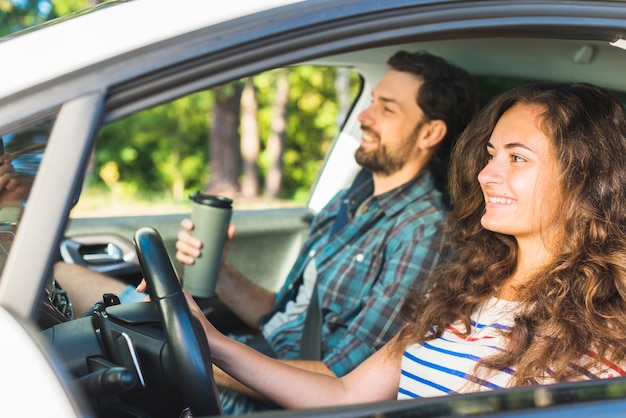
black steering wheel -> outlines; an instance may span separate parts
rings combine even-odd
[[[162,319],[173,368],[176,374],[177,383],[194,416],[221,415],[222,411],[216,384],[213,379],[212,360],[206,337],[200,325],[193,316],[188,306],[176,273],[161,237],[155,229],[146,227],[136,231],[134,241],[138,257],[147,285],[150,297],[157,306]]]

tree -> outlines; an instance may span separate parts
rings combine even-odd
[[[92,6],[102,3],[102,0],[22,0],[18,1],[12,0],[0,0],[0,36],[7,35],[18,31],[25,28],[31,27],[52,19],[79,11]]]
[[[210,135],[210,176],[209,181],[205,188],[205,192],[234,197],[240,193],[240,188],[238,180],[241,166],[239,145],[240,139],[238,131],[240,119],[241,103],[241,97],[244,83],[240,81],[235,81],[228,84],[214,88],[213,91],[215,100],[213,110],[213,123]]]
[[[253,77],[249,77],[246,81],[242,95],[241,102],[241,108],[242,112],[241,121],[241,153],[243,164],[243,170],[241,183],[241,189],[243,197],[250,198],[258,197],[259,193],[259,172],[258,161],[260,150],[260,145],[259,128],[257,118],[258,108]]]
[[[336,119],[348,106],[336,103],[344,96],[335,89],[346,91],[346,85],[334,69],[308,66],[294,66],[264,72],[253,77],[201,92],[141,112],[105,126],[100,132],[92,172],[86,180],[97,196],[108,191],[122,198],[186,200],[187,194],[196,190],[235,196],[254,197],[259,195],[262,183],[265,196],[306,201],[324,156],[337,132]],[[8,34],[24,28],[98,4],[102,0],[0,0],[0,35]],[[351,72],[349,86],[351,98],[358,90],[358,78]]]
[[[287,120],[286,121],[287,106],[289,95],[289,72],[285,69],[281,69],[276,72],[276,91],[273,109],[273,115],[270,134],[268,139],[267,150],[269,161],[269,165],[265,185],[265,196],[272,198],[276,198],[280,195],[283,173],[283,157],[285,146],[285,139]]]
[[[58,16],[55,13],[49,2],[34,0],[24,0],[17,3],[11,0],[0,0],[0,35],[4,36],[22,29],[42,23],[47,20]]]
[[[351,86],[350,79],[350,72],[348,68],[338,68],[335,80],[335,86],[337,93],[337,102],[338,106],[336,122],[338,126],[342,126],[345,121],[352,104],[352,95],[350,90]]]

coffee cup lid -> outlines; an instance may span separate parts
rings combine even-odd
[[[190,195],[190,199],[196,203],[202,204],[215,207],[226,208],[232,208],[233,200],[229,198],[215,195],[205,194],[199,191],[197,191]]]

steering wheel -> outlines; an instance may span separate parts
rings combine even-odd
[[[195,416],[217,415],[222,413],[217,387],[213,378],[211,353],[206,337],[200,325],[193,316],[188,306],[176,273],[161,237],[154,228],[144,227],[135,232],[134,241],[138,257],[152,302],[156,304],[162,319],[171,360],[176,379],[184,398]]]

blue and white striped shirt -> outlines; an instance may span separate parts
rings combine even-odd
[[[475,370],[478,361],[486,357],[494,355],[501,351],[507,344],[507,332],[512,327],[515,316],[521,308],[521,303],[499,299],[492,297],[483,306],[470,316],[470,334],[464,334],[464,326],[459,322],[449,325],[440,338],[411,346],[406,349],[402,358],[400,383],[398,393],[398,399],[439,396],[450,394],[484,391],[510,387],[512,383],[513,369],[501,370],[488,370],[481,368],[477,377]],[[603,359],[600,366],[595,362],[592,368],[585,370],[582,379],[610,378],[626,374],[623,368],[607,359]],[[554,383],[554,379],[550,378],[551,371],[546,369],[546,376],[536,383],[545,384]],[[587,360],[597,359],[597,354],[589,350],[580,363],[585,364]],[[571,365],[578,368],[581,366]]]
[[[401,376],[398,399],[438,396],[455,393],[472,392],[507,387],[513,370],[495,371],[479,380],[472,373],[478,361],[482,358],[496,354],[506,343],[503,331],[509,330],[513,323],[514,314],[519,307],[520,303],[492,298],[482,308],[470,316],[471,329],[469,335],[463,335],[465,330],[460,322],[449,325],[440,338],[408,347],[403,355]]]

